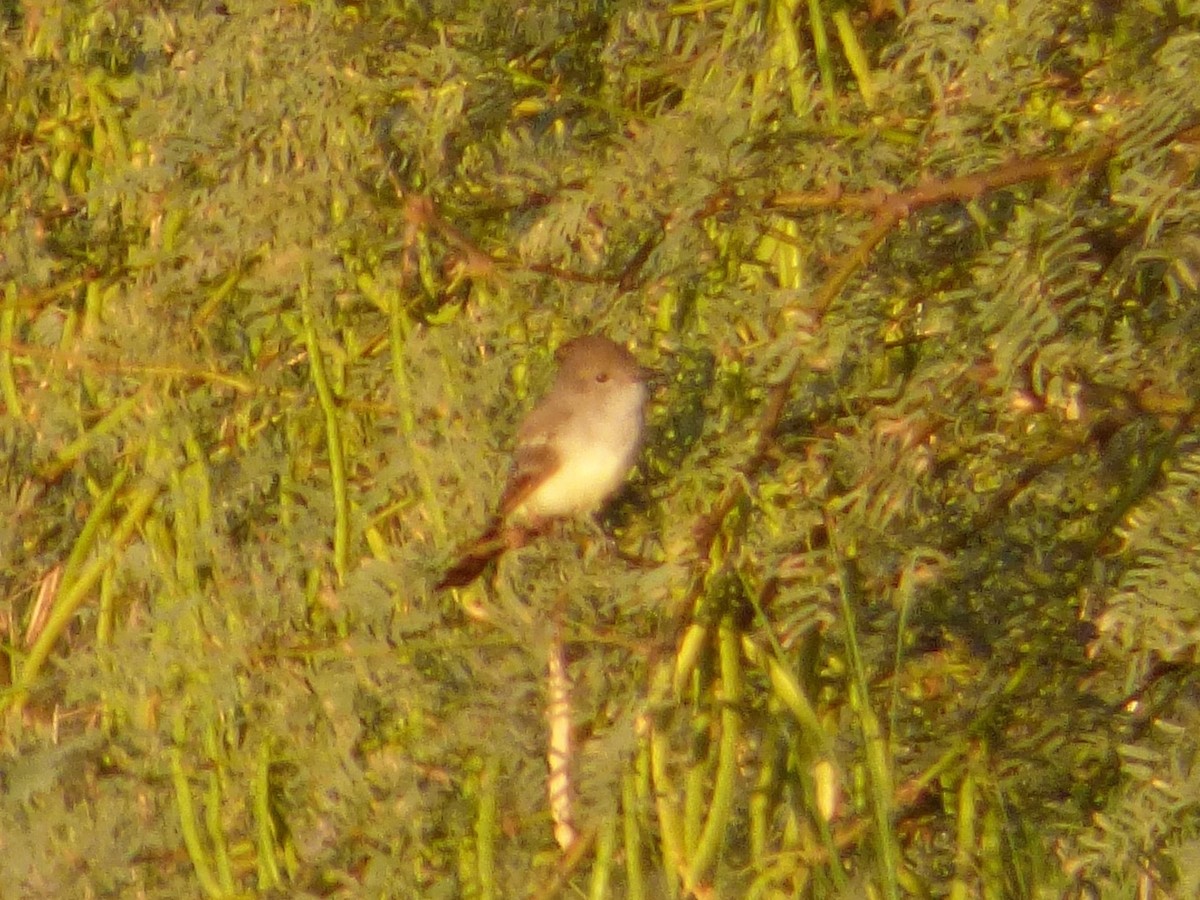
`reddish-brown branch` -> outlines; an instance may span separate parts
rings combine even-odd
[[[875,250],[900,222],[916,209],[951,201],[966,202],[996,190],[1030,181],[1094,171],[1107,163],[1121,146],[1116,138],[1108,138],[1094,148],[1062,157],[1039,159],[1019,159],[989,171],[937,181],[928,181],[907,190],[888,194],[877,191],[845,196],[836,192],[808,195],[778,195],[767,207],[775,209],[809,209],[835,207],[874,212],[874,221],[858,242],[835,262],[823,284],[804,308],[809,322],[817,325],[848,283],[869,261]],[[708,560],[715,539],[726,517],[742,498],[748,485],[768,460],[792,386],[803,367],[803,360],[797,360],[777,383],[771,387],[757,427],[758,438],[755,449],[741,470],[745,478],[731,480],[696,529],[697,561]],[[1172,136],[1169,141],[1200,140],[1200,126],[1193,126]],[[690,597],[697,596],[703,585],[703,575],[699,572]],[[779,318],[785,320],[789,310]]]
[[[1112,157],[1119,145],[1118,139],[1110,138],[1087,150],[1059,157],[1035,158],[1019,158],[986,171],[943,179],[927,180],[909,189],[893,192],[876,189],[850,195],[837,189],[814,192],[782,192],[768,199],[766,208],[773,211],[802,212],[835,208],[851,211],[872,212],[883,218],[902,217],[919,208],[954,201],[963,202],[976,199],[992,191],[1022,183],[1049,178],[1061,178],[1083,171],[1088,171]],[[1192,128],[1179,134],[1177,139],[1183,139]]]

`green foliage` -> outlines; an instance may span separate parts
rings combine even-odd
[[[1196,895],[1200,830],[1196,734],[1200,351],[1200,8],[1183,0],[860,3],[633,2],[65,3],[0,3],[0,448],[0,566],[7,716],[0,786],[0,894],[18,896],[776,897]],[[602,519],[613,539],[570,525],[502,561],[494,578],[455,597],[429,589],[460,542],[485,523],[516,421],[548,377],[554,347],[590,329],[627,341],[661,376],[638,474]],[[564,646],[570,679],[575,847],[559,851],[547,789],[547,659]]]

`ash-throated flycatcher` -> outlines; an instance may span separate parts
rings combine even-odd
[[[552,520],[580,516],[593,512],[621,486],[640,449],[646,398],[645,373],[629,351],[604,336],[592,335],[573,339],[558,350],[559,369],[551,388],[520,424],[510,474],[495,515],[485,532],[467,547],[437,585],[437,589],[465,586],[478,577],[489,562],[544,530]]]

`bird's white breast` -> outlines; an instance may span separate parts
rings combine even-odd
[[[644,389],[637,385],[613,405],[613,398],[608,398],[603,410],[574,408],[569,418],[544,437],[546,442],[555,452],[560,462],[559,467],[534,489],[514,513],[517,518],[556,518],[582,515],[593,511],[620,487],[634,462],[641,440]]]

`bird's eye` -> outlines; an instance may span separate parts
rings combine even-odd
[[[610,376],[607,372],[600,372],[595,375],[596,382],[601,384],[605,383],[609,380]]]

